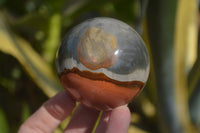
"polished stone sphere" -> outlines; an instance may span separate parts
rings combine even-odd
[[[111,18],[100,18],[89,19],[78,25],[73,28],[66,36],[62,42],[60,46],[57,54],[56,61],[57,71],[61,82],[65,89],[78,101],[79,101],[85,105],[100,110],[106,110],[114,108],[128,103],[137,96],[144,86],[148,78],[149,72],[149,56],[147,50],[143,41],[136,31],[126,24],[118,20]]]

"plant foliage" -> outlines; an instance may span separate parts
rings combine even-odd
[[[63,90],[58,79],[55,68],[55,61],[57,49],[62,39],[71,28],[84,20],[98,16],[111,17],[121,20],[127,23],[137,30],[142,36],[146,43],[151,59],[151,70],[148,82],[144,90],[139,97],[129,104],[132,115],[129,132],[146,133],[196,133],[200,132],[200,65],[199,22],[198,0],[193,0],[189,1],[185,0],[156,0],[152,1],[144,0],[64,0],[57,1],[51,0],[1,0],[0,3],[0,95],[0,128],[2,132],[7,133],[17,132],[20,124],[42,104],[46,100],[58,92]],[[55,133],[60,133],[69,120],[67,118],[55,131]]]

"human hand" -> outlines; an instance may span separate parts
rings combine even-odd
[[[69,96],[67,92],[61,92],[46,102],[31,116],[22,124],[18,132],[19,133],[52,133],[57,126],[67,117],[68,117],[74,108],[75,106],[75,101]],[[104,111],[100,120],[99,124],[96,129],[96,133],[127,133],[130,121],[130,112],[127,106],[122,106],[109,111]],[[97,119],[99,115],[99,111],[87,107],[81,104],[77,107],[77,108],[73,115],[71,120],[68,125],[64,131],[64,133],[88,133],[92,132],[94,126]]]

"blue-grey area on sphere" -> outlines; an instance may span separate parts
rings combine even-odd
[[[58,71],[62,71],[65,69],[70,69],[73,67],[73,64],[79,66],[81,71],[82,70],[86,68],[79,62],[77,55],[77,48],[80,40],[84,33],[91,27],[97,27],[102,29],[107,33],[114,35],[116,37],[118,45],[118,50],[117,54],[118,58],[117,62],[112,66],[108,68],[101,68],[98,70],[92,70],[90,71],[97,72],[104,72],[106,75],[111,77],[112,79],[112,75],[123,76],[124,78],[127,74],[128,78],[134,77],[133,81],[138,76],[139,76],[139,71],[143,77],[144,75],[144,80],[147,80],[149,72],[149,58],[147,50],[143,41],[139,35],[138,35],[134,29],[133,29],[128,25],[123,22],[120,21],[112,18],[108,18],[98,17],[100,18],[96,18],[87,20],[73,28],[67,35],[64,39],[60,47],[58,52],[57,63],[57,67]],[[65,62],[66,59],[74,59],[69,61]],[[137,75],[133,76],[135,71]],[[107,73],[105,73],[106,71],[110,71]],[[119,76],[118,79],[120,79]],[[125,80],[127,79],[122,79]]]

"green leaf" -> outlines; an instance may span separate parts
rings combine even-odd
[[[199,44],[198,48],[197,52],[198,52],[197,58],[188,76],[188,85],[190,93],[191,95],[193,93],[194,89],[198,83],[198,82],[200,78],[200,68],[199,70],[200,66],[200,41],[199,43],[198,46]],[[200,37],[200,34],[199,35]]]
[[[200,133],[200,110],[199,112],[200,108],[200,79],[199,81],[190,98],[189,105],[190,109],[190,113],[191,119],[194,124],[199,131]]]
[[[153,59],[153,65],[155,72],[157,95],[158,99],[156,103],[157,103],[157,109],[158,113],[157,113],[159,120],[158,127],[159,127],[161,131],[159,132],[169,133],[167,132],[174,133],[181,133],[182,131],[181,126],[179,120],[175,111],[177,106],[175,102],[174,91],[174,68],[173,64],[174,62],[174,56],[173,52],[174,48],[174,28],[176,13],[176,9],[177,1],[175,0],[155,0],[153,1],[149,1],[149,4],[147,10],[147,19],[148,31],[150,46],[151,51]]]
[[[51,62],[54,61],[56,52],[60,41],[61,25],[61,15],[59,13],[55,13],[50,17],[49,24],[49,29],[48,34],[49,34],[47,39],[45,43],[44,44],[44,53],[43,53],[45,60],[49,62],[49,63],[53,63]]]
[[[186,132],[193,132],[191,128],[191,124],[189,116],[189,111],[188,104],[184,103],[188,103],[189,99],[187,81],[187,71],[186,73],[187,63],[186,56],[189,51],[187,50],[191,47],[197,45],[198,22],[198,3],[196,0],[192,0],[189,2],[186,0],[182,0],[178,2],[177,15],[176,21],[175,36],[175,46],[174,51],[175,55],[174,59],[175,88],[175,92],[177,107],[177,114],[182,126]]]
[[[4,112],[0,107],[0,129],[2,133],[9,133],[9,126]]]
[[[22,106],[21,119],[23,123],[30,115],[30,110],[28,106],[28,104],[24,103]]]
[[[33,49],[28,42],[19,37],[14,35],[15,34],[10,33],[7,27],[4,22],[3,23],[4,18],[2,14],[0,14],[0,39],[1,41],[0,46],[0,50],[5,53],[9,54],[15,57],[22,65],[26,71],[36,84],[43,90],[46,95],[50,97],[54,95],[59,91],[63,89],[60,88],[62,88],[59,82],[57,77],[53,72],[49,64],[46,63],[37,52],[33,50]]]

